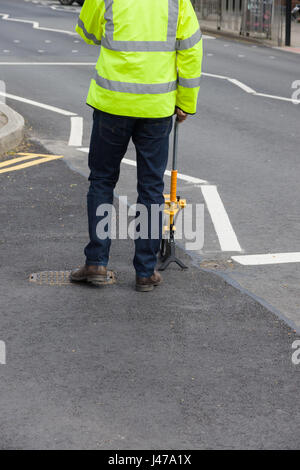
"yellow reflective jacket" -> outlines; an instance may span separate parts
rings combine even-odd
[[[190,0],[86,0],[80,14],[76,30],[88,44],[101,45],[100,55],[96,67],[95,75],[91,82],[87,99],[87,103],[93,107],[112,114],[134,117],[155,118],[171,116],[177,106],[187,113],[195,114],[200,83],[202,56],[202,36],[197,18]]]

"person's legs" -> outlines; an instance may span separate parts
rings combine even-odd
[[[102,239],[98,238],[96,231],[98,223],[106,216],[97,216],[97,209],[102,204],[113,204],[113,192],[119,177],[121,161],[126,152],[131,135],[135,120],[131,118],[111,115],[100,111],[94,111],[94,120],[90,146],[89,159],[90,177],[89,175],[90,187],[87,197],[89,229],[90,243],[85,247],[86,266],[107,266],[109,257],[109,253],[111,242],[110,238]]]
[[[142,119],[136,122],[132,137],[137,151],[138,203],[143,205],[147,208],[148,214],[148,239],[139,238],[135,240],[135,256],[133,262],[138,278],[147,278],[153,275],[157,259],[157,255],[159,251],[162,233],[162,212],[159,216],[159,226],[155,237],[151,239],[151,205],[156,204],[161,206],[164,202],[163,192],[164,188],[164,183],[163,179],[168,160],[169,141],[169,137],[172,127],[172,117],[161,119]]]

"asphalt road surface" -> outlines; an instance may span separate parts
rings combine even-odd
[[[299,104],[292,103],[293,81],[300,80],[299,55],[260,46],[205,36],[203,76],[197,114],[180,127],[179,186],[180,195],[192,203],[205,204],[204,247],[189,252],[193,265],[204,269],[202,278],[195,275],[200,293],[202,280],[208,286],[211,272],[215,272],[219,277],[217,306],[221,309],[223,299],[230,295],[231,301],[226,310],[228,314],[249,297],[250,304],[245,310],[254,321],[245,327],[251,337],[261,319],[273,323],[278,316],[300,333],[299,242],[299,209],[300,205],[299,184]],[[57,155],[64,155],[64,161],[80,175],[87,175],[87,152],[91,127],[91,111],[84,103],[99,51],[97,47],[88,46],[74,33],[79,7],[62,7],[55,1],[2,0],[0,11],[0,94],[6,88],[7,102],[25,117],[29,136]],[[130,202],[134,202],[136,195],[135,187],[134,150],[130,145],[117,189],[118,195],[127,195]],[[283,441],[276,437],[274,446],[295,447],[299,441],[294,420],[295,440]],[[285,380],[293,382],[289,397],[295,388],[298,369],[292,365]],[[261,336],[255,345],[258,350],[268,346],[267,363],[271,363],[272,342],[265,345]],[[249,446],[272,447],[272,437],[266,435],[261,445],[255,439]],[[266,264],[266,257],[246,258],[246,255],[270,255],[272,264]],[[235,444],[245,446],[249,433]],[[213,440],[210,435],[203,446],[211,447]],[[274,403],[282,417],[287,411]],[[264,326],[262,335],[268,336],[268,323]],[[283,360],[280,374],[289,367]],[[256,299],[264,306],[255,311]],[[227,445],[234,447],[235,434]],[[197,323],[195,319],[189,325],[189,332]],[[213,322],[209,327],[218,329],[218,322]],[[60,174],[72,173],[66,167]],[[251,397],[251,406],[255,406],[255,397]],[[233,312],[233,329],[237,319]],[[196,443],[187,439],[186,446]],[[193,297],[195,308],[200,303]],[[178,437],[169,445],[178,444]],[[290,397],[289,406],[293,408],[293,401]],[[166,186],[170,179],[166,175]],[[137,445],[143,445],[143,438]]]

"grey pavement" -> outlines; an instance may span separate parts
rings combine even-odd
[[[297,337],[287,325],[247,295],[234,288],[218,276],[198,269],[184,253],[179,254],[190,267],[186,273],[173,267],[164,274],[165,285],[146,295],[134,291],[134,274],[132,265],[133,243],[127,240],[113,242],[110,267],[117,271],[117,285],[94,289],[83,285],[41,286],[29,282],[29,274],[51,270],[68,270],[83,263],[82,251],[87,239],[85,199],[87,184],[86,179],[72,171],[60,160],[1,175],[1,244],[0,293],[1,299],[0,338],[6,342],[8,364],[0,366],[1,449],[8,449],[297,449],[300,445],[298,394],[300,368],[292,363],[292,343]],[[44,149],[32,147],[28,151],[45,153]]]

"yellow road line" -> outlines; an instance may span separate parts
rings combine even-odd
[[[62,156],[49,156],[46,158],[42,158],[34,160],[30,162],[25,163],[18,165],[12,166],[8,168],[5,168],[0,170],[0,174],[2,173],[19,170],[44,163],[54,160],[60,159],[64,157]]]
[[[46,154],[42,154],[38,153],[40,154],[28,153],[17,153],[17,155],[25,156],[40,157],[50,157],[48,158],[56,157],[60,157],[60,158],[63,156],[59,155]]]
[[[38,154],[23,153],[19,153],[16,155],[23,155],[20,157],[14,158],[10,160],[6,160],[6,161],[0,163],[0,168],[6,167],[15,163],[41,157],[46,157],[50,159],[53,159],[53,157],[58,157],[62,158],[62,156]]]

